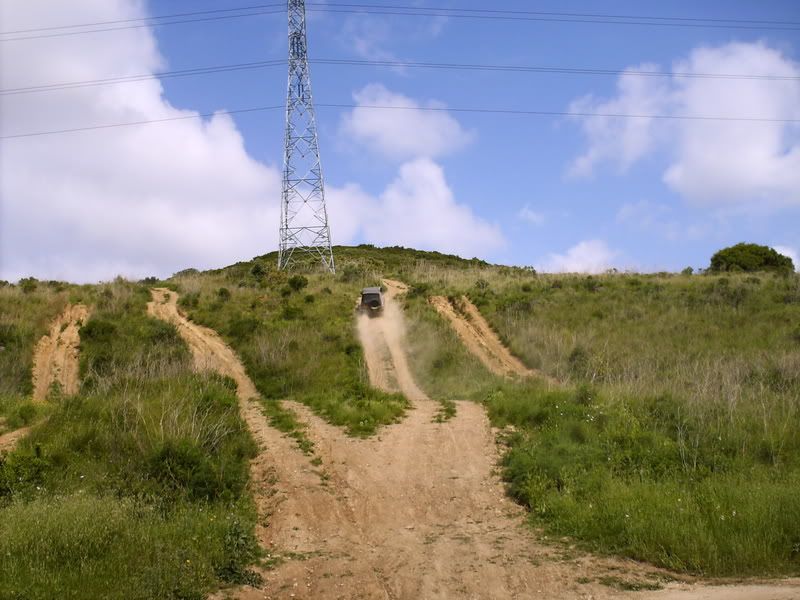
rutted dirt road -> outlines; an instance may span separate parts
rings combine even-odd
[[[65,395],[77,394],[79,383],[78,348],[80,342],[79,329],[88,318],[90,309],[81,304],[67,306],[62,314],[52,322],[49,333],[41,338],[36,347],[33,360],[33,382],[34,388],[33,397],[34,401],[44,401],[53,383],[57,383]]]
[[[353,439],[319,419],[304,406],[287,403],[307,424],[322,464],[315,467],[291,440],[269,427],[253,399],[256,393],[240,362],[214,331],[192,324],[178,313],[174,291],[153,290],[154,301],[148,307],[151,314],[174,323],[192,350],[197,368],[213,368],[237,380],[243,415],[263,450],[252,465],[253,489],[259,509],[259,538],[273,566],[263,571],[264,583],[259,588],[245,587],[221,592],[217,598],[399,599],[466,598],[614,598],[627,595],[596,583],[598,577],[608,574],[640,581],[657,571],[630,561],[589,557],[573,550],[542,545],[524,524],[523,510],[507,499],[494,472],[497,456],[493,433],[481,406],[459,402],[457,416],[442,425],[432,421],[439,407],[414,384],[403,349],[402,315],[394,299],[404,289],[400,284],[389,282],[385,315],[377,319],[360,318],[358,328],[363,341],[371,380],[385,390],[402,390],[414,404],[404,422],[384,428],[379,436],[368,440]],[[790,594],[758,597],[790,599]]]
[[[44,335],[37,344],[34,351],[32,371],[33,392],[32,399],[36,402],[44,402],[53,384],[57,383],[65,396],[77,393],[79,386],[79,374],[78,349],[80,341],[79,330],[89,315],[89,309],[81,304],[67,305],[61,314],[52,321],[48,334]],[[13,450],[17,443],[30,432],[29,426],[0,434],[0,452],[7,452]]]
[[[514,376],[524,377],[537,376],[551,383],[556,381],[530,369],[511,353],[491,328],[478,310],[465,295],[453,301],[443,296],[435,296],[430,298],[430,302],[441,316],[448,320],[452,327],[469,351],[475,355],[490,371],[498,375],[509,377]]]
[[[240,412],[255,440],[262,450],[250,465],[251,485],[259,516],[257,528],[257,535],[262,547],[268,548],[270,534],[266,527],[267,518],[288,496],[303,502],[307,495],[306,490],[320,484],[319,476],[312,474],[307,457],[298,451],[294,442],[269,425],[257,403],[258,393],[240,360],[215,331],[188,321],[177,309],[178,294],[165,288],[151,289],[153,300],[146,306],[150,315],[173,324],[189,347],[193,357],[195,368],[199,371],[210,370],[232,378],[237,384]]]
[[[538,544],[532,532],[524,526],[522,509],[506,499],[502,485],[493,472],[497,457],[493,433],[482,408],[472,403],[459,403],[457,417],[441,425],[432,421],[440,406],[426,397],[413,381],[403,348],[402,314],[394,299],[405,287],[390,280],[385,312],[382,318],[361,317],[358,324],[372,382],[389,391],[402,390],[414,405],[403,422],[383,429],[379,437],[366,440],[353,439],[319,419],[304,406],[287,403],[306,422],[322,463],[320,479],[308,466],[294,471],[279,464],[282,456],[275,455],[277,486],[286,491],[270,516],[265,539],[271,558],[281,557],[276,567],[265,572],[263,589],[243,588],[232,594],[237,598],[365,598],[374,599],[483,598],[610,598],[615,592],[595,583],[579,584],[611,569],[641,570],[635,563],[586,557],[562,559],[560,551]]]
[[[30,427],[25,427],[1,434],[0,436],[0,452],[9,451],[13,450],[19,440],[26,436],[30,430]]]

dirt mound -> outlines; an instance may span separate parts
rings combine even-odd
[[[62,314],[57,317],[51,324],[49,333],[41,338],[35,349],[32,372],[34,389],[33,396],[34,401],[44,401],[53,383],[57,383],[65,395],[77,394],[79,383],[78,348],[80,342],[79,329],[88,318],[90,309],[81,304],[67,306]]]

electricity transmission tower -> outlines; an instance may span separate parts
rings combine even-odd
[[[288,31],[289,67],[286,118],[283,186],[278,265],[280,269],[290,268],[305,255],[310,255],[319,260],[325,269],[335,272],[324,193],[323,179],[319,154],[317,132],[312,99],[310,73],[307,58],[307,43],[304,0],[288,0]]]

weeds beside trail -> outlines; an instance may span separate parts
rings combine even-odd
[[[286,432],[296,433],[297,429],[291,418],[280,407],[279,400],[290,399],[302,402],[333,424],[345,427],[350,434],[360,436],[372,435],[380,426],[398,421],[407,404],[402,395],[385,393],[370,387],[360,344],[355,337],[354,311],[356,299],[368,276],[352,277],[345,272],[335,277],[318,273],[316,269],[304,274],[289,275],[275,270],[270,261],[260,260],[201,275],[186,274],[174,280],[181,293],[180,306],[190,319],[217,331],[236,351],[261,395],[273,424]]]
[[[41,336],[47,333],[51,321],[62,312],[69,300],[70,289],[75,287],[56,282],[35,284],[28,281],[27,285],[12,286],[8,285],[0,286],[0,435],[32,424],[48,407],[32,402],[33,387],[31,373],[34,349]]]
[[[712,575],[800,574],[800,383],[800,278],[768,276],[537,276],[524,270],[480,267],[456,272],[431,265],[417,265],[404,274],[419,294],[467,293],[500,335],[527,364],[565,382],[563,389],[549,389],[545,383],[500,381],[486,372],[424,302],[412,302],[409,310],[417,359],[411,361],[421,383],[434,395],[477,399],[485,404],[495,426],[509,428],[504,466],[511,495],[530,508],[534,521],[556,535],[570,535],[594,549],[626,555],[677,570]]]
[[[82,389],[77,396],[66,399],[52,396],[47,420],[36,426],[12,453],[0,459],[0,598],[199,598],[223,582],[243,582],[250,576],[247,569],[259,552],[253,534],[255,512],[247,496],[248,460],[256,450],[239,417],[232,381],[191,373],[189,354],[174,328],[145,316],[148,288],[119,281],[94,290],[95,312],[82,330],[81,355]]]

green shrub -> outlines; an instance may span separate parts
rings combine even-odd
[[[771,247],[754,244],[740,243],[733,246],[720,250],[712,256],[709,269],[711,272],[742,271],[746,272],[761,271],[772,271],[786,273],[792,273],[795,267],[791,258],[781,255]]]
[[[18,284],[23,293],[27,294],[31,294],[37,289],[38,283],[37,279],[30,277],[20,279]]]
[[[288,284],[291,289],[295,292],[297,292],[304,288],[308,286],[308,280],[305,276],[299,275],[294,275],[288,279]]]

